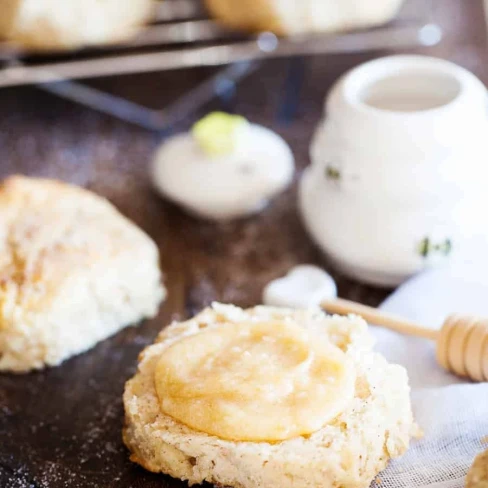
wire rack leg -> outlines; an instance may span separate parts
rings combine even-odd
[[[43,90],[74,102],[149,130],[164,132],[171,130],[172,126],[186,117],[217,96],[222,96],[241,79],[255,71],[261,63],[256,61],[247,61],[233,64],[219,71],[213,76],[197,86],[168,106],[161,110],[151,109],[112,94],[107,93],[75,81],[65,80],[49,83],[38,84],[37,86]]]
[[[280,123],[287,124],[291,123],[295,118],[298,112],[305,74],[306,62],[304,56],[291,59],[288,63],[288,71],[285,79],[283,95],[281,98],[278,110],[277,118]]]

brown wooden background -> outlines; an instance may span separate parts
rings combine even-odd
[[[130,463],[120,437],[123,415],[121,400],[124,382],[135,371],[137,353],[173,318],[187,317],[215,299],[248,306],[259,302],[262,288],[271,278],[283,274],[292,264],[310,262],[328,266],[306,235],[297,215],[294,186],[258,217],[225,225],[206,223],[189,217],[154,194],[147,179],[147,163],[159,139],[156,135],[58,99],[32,88],[17,88],[0,90],[0,176],[21,173],[58,178],[85,186],[107,197],[154,238],[160,247],[169,295],[157,318],[125,331],[57,368],[24,376],[0,375],[0,487],[17,488],[71,488],[185,486],[164,476],[152,475]],[[307,59],[297,118],[288,125],[279,123],[278,118],[289,61],[270,61],[239,85],[234,108],[252,120],[274,128],[288,140],[296,154],[298,169],[296,180],[308,162],[307,150],[312,132],[321,114],[324,94],[341,73],[373,55],[349,55]],[[488,81],[487,56],[482,0],[433,0],[435,20],[445,28],[446,38],[441,45],[426,52],[459,62]],[[154,107],[161,106],[213,72],[209,69],[194,70],[99,80],[92,84]],[[376,305],[389,291],[366,287],[336,275],[341,295]]]

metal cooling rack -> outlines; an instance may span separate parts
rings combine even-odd
[[[216,96],[235,86],[238,81],[256,69],[262,61],[269,58],[346,53],[381,50],[391,50],[434,45],[441,41],[442,31],[438,26],[417,18],[418,13],[403,15],[400,20],[383,27],[337,35],[314,35],[279,38],[267,31],[254,36],[245,36],[225,29],[206,17],[200,0],[166,0],[159,4],[155,21],[137,37],[127,43],[79,51],[68,55],[64,53],[35,54],[23,51],[14,45],[0,42],[0,87],[35,84],[42,89],[105,113],[150,129],[162,130]],[[229,65],[214,76],[185,95],[164,110],[153,110],[73,80],[108,76],[160,71],[205,66],[218,66]]]

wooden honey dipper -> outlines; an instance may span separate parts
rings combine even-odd
[[[437,362],[445,369],[459,376],[466,377],[478,382],[488,381],[488,318],[483,318],[453,314],[446,319],[440,330],[434,330],[396,316],[384,313],[374,308],[344,299],[335,299],[321,302],[321,306],[328,312],[342,315],[351,314],[356,314],[361,316],[368,322],[400,333],[436,341],[436,354]]]

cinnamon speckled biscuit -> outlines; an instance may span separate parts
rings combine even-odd
[[[70,356],[82,352],[124,327],[146,317],[154,316],[165,291],[161,284],[158,251],[154,243],[145,233],[124,217],[106,200],[84,189],[56,181],[15,176],[7,179],[0,185],[0,371],[25,371],[59,363]]]
[[[391,458],[399,456],[408,448],[411,437],[419,433],[412,417],[407,374],[403,367],[390,364],[380,355],[372,351],[372,341],[365,322],[358,317],[344,318],[327,316],[320,310],[297,311],[260,306],[246,311],[230,305],[215,304],[189,321],[173,324],[162,331],[155,342],[141,353],[137,374],[126,383],[124,396],[125,416],[124,441],[131,452],[131,459],[151,471],[170,475],[193,484],[208,482],[223,486],[243,488],[366,488]],[[193,429],[162,413],[154,382],[155,369],[162,352],[176,341],[209,328],[225,327],[229,323],[246,321],[291,320],[305,328],[326,334],[331,342],[344,351],[354,364],[357,377],[354,398],[342,413],[313,434],[272,443],[226,440]]]
[[[2,0],[0,4],[1,8],[0,21],[0,36],[30,49],[39,50],[55,50],[74,49],[85,46],[115,43],[130,38],[138,32],[141,26],[151,18],[154,8],[154,0]]]
[[[475,461],[468,474],[466,481],[466,488],[488,488],[488,450],[478,456]]]

